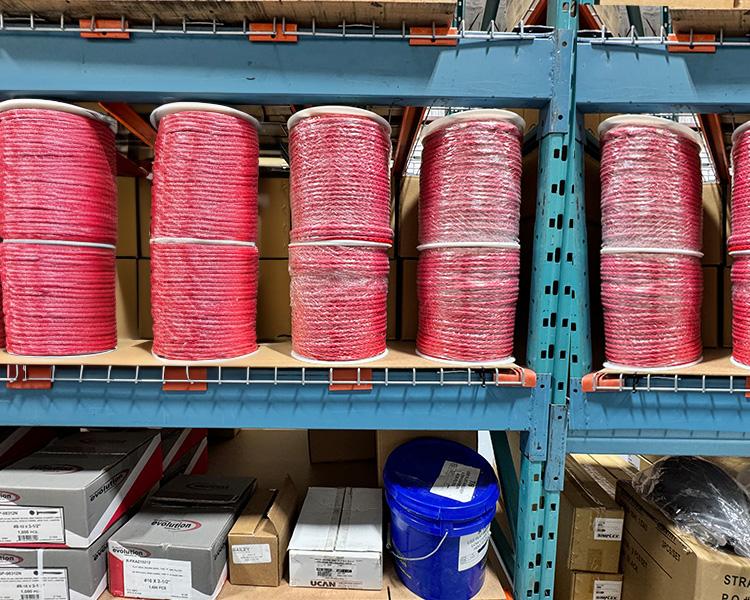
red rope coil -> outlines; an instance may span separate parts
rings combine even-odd
[[[2,277],[2,264],[4,260],[3,253],[3,248],[4,244],[0,243],[0,349],[5,348],[5,332],[4,317],[2,307],[2,287],[1,283]]]
[[[420,252],[417,269],[417,290],[419,306],[417,349],[421,354],[436,358],[465,362],[493,362],[509,358],[512,354],[516,308],[519,284],[520,254],[518,249],[469,247],[465,248],[427,248]]]
[[[601,181],[602,239],[604,247],[623,247],[668,248],[700,251],[702,246],[702,180],[698,145],[690,139],[671,130],[660,127],[636,125],[619,125],[602,135]]]
[[[370,118],[351,115],[326,114],[305,117],[292,126],[289,135],[289,147],[291,160],[290,181],[290,193],[292,217],[291,240],[299,241],[348,239],[390,244],[393,237],[390,221],[390,205],[391,193],[389,165],[391,146],[389,133],[382,124]]]
[[[214,240],[255,241],[257,234],[257,201],[259,146],[256,128],[247,120],[227,114],[204,111],[185,111],[166,115],[160,121],[156,143],[153,172],[151,237],[192,238]]]
[[[115,248],[4,242],[1,272],[7,351],[14,354],[36,356],[61,356],[98,353],[115,349],[117,342],[115,302]]]
[[[701,261],[699,257],[668,254],[605,254],[601,255],[602,301],[604,311],[605,353],[608,361],[620,365],[648,368],[670,367],[692,363],[700,359],[702,352],[701,325],[701,311],[703,284]]]
[[[117,200],[114,132],[104,123],[88,117],[54,110],[25,108],[0,112],[0,202],[3,208],[0,218],[0,236],[6,239],[60,240],[115,244],[117,232]]]
[[[497,242],[517,241],[519,233],[522,161],[521,150],[521,133],[516,125],[508,121],[488,120],[457,121],[430,134],[424,139],[420,178],[419,239],[421,244],[470,241]]]
[[[730,252],[735,251],[750,250],[750,130],[746,130],[734,140],[732,155],[733,169],[734,167],[731,207],[731,234],[728,240],[728,247]]]
[[[165,359],[181,361],[221,360],[245,355],[253,352],[258,348],[256,340],[256,306],[258,275],[258,251],[255,246],[188,243],[151,243],[151,298],[154,336],[153,353]]]
[[[289,249],[289,269],[291,277],[292,347],[296,354],[307,359],[326,361],[347,361],[368,359],[382,354],[386,349],[387,301],[389,265],[386,248],[345,246],[291,245]]]
[[[733,358],[744,365],[750,365],[750,256],[746,255],[734,256],[734,261],[731,268],[732,290],[732,322]]]

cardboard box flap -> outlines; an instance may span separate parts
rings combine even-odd
[[[289,550],[310,551],[322,550],[333,551],[335,547],[339,521],[345,493],[345,488],[317,487],[310,487],[301,511],[289,545]]]
[[[378,488],[347,488],[342,509],[341,517],[336,544],[336,550],[341,551],[368,552],[366,551],[381,552],[383,544],[382,539],[382,491]]]
[[[251,498],[243,512],[238,519],[229,534],[241,536],[248,535],[257,535],[261,523],[267,516],[269,508],[272,506],[277,495],[277,490],[258,490]],[[275,534],[275,530],[269,533]]]
[[[274,529],[280,539],[284,537],[284,534],[290,530],[293,524],[297,503],[297,490],[291,478],[287,475],[280,489],[276,491],[274,500],[267,512],[269,523]]]
[[[41,452],[50,453],[82,454],[87,455],[92,453],[103,454],[124,455],[129,454],[160,435],[158,431],[150,430],[99,430],[95,431],[87,431],[74,433],[54,440],[44,447]]]

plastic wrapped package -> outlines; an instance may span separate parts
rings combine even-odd
[[[117,343],[115,299],[115,246],[84,246],[60,242],[46,242],[18,243],[5,240],[2,245],[1,277],[7,351],[13,354],[35,356],[62,356],[100,353],[113,350]]]
[[[636,490],[657,507],[680,528],[695,536],[700,541],[712,547],[730,550],[741,556],[750,557],[750,499],[741,485],[719,466],[702,458],[679,456],[664,458],[636,476],[633,483]]]
[[[171,237],[252,242],[257,238],[259,140],[257,132],[258,122],[251,116],[231,108],[211,104],[178,102],[161,106],[152,113],[152,121],[158,129],[153,170],[151,238]]]
[[[731,270],[732,290],[732,356],[734,361],[750,368],[750,254],[734,254]]]
[[[512,358],[515,318],[519,284],[520,254],[519,248],[468,247],[421,247],[417,268],[417,289],[419,312],[417,340],[417,351],[424,356],[458,362],[511,362]]]
[[[702,247],[702,181],[699,144],[696,134],[687,127],[668,120],[655,117],[625,115],[611,118],[603,122],[599,128],[602,148],[601,169],[601,183],[602,235],[603,247],[624,248],[667,248],[700,251]]]
[[[257,350],[256,333],[256,304],[258,281],[258,249],[252,244],[226,244],[205,242],[181,243],[163,243],[151,240],[151,299],[154,337],[153,353],[162,359],[182,361],[208,361],[228,359],[246,355]]]
[[[57,102],[34,100],[11,100],[0,103],[0,203],[3,207],[0,228],[0,237],[7,239],[59,240],[64,241],[115,244],[117,233],[117,202],[114,121],[82,108]]]
[[[387,121],[375,113],[350,107],[324,106],[304,110],[294,114],[288,121],[290,164],[290,196],[292,219],[291,241],[309,241],[346,239],[377,243],[391,243],[393,236],[391,225],[391,192],[390,175],[391,129]]]
[[[293,352],[296,357],[305,360],[335,362],[365,360],[381,356],[386,352],[387,302],[389,264],[386,245],[379,246],[331,245],[323,243],[289,244],[289,262]]]
[[[601,293],[604,317],[606,367],[665,368],[689,365],[699,361],[702,353],[701,312],[703,284],[700,254],[609,253],[604,249],[601,258]]]
[[[750,123],[746,123],[736,130],[733,136],[732,162],[733,166],[731,224],[731,234],[728,240],[729,252],[750,250]]]
[[[419,239],[421,244],[460,242],[517,242],[519,234],[522,160],[521,151],[522,139],[525,123],[518,115],[502,110],[473,110],[454,114],[434,121],[425,130],[420,178],[419,223]]]

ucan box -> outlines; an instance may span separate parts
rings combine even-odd
[[[162,473],[161,441],[157,431],[98,431],[73,434],[54,441],[42,449],[0,471],[0,546],[29,546],[87,548],[142,499],[160,480]]]

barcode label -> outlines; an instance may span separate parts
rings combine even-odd
[[[35,568],[1,568],[0,573],[0,600],[69,600],[67,569],[47,569],[39,570]]]
[[[323,569],[317,568],[319,569],[316,569],[318,577],[331,577],[333,573],[333,569]]]
[[[452,499],[466,504],[472,500],[480,473],[480,469],[451,461],[445,461],[439,475],[430,491],[433,494]]]
[[[0,507],[0,543],[65,543],[65,536],[63,512],[62,508],[38,507]]]

